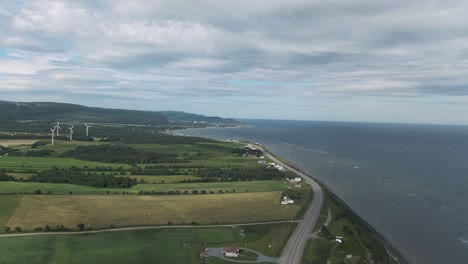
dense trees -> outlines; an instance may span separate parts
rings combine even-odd
[[[280,179],[285,177],[284,173],[274,169],[270,169],[261,167],[249,168],[224,168],[210,167],[196,170],[193,174],[196,176],[207,179],[214,179],[217,181],[235,181],[258,180],[265,180]]]
[[[180,158],[175,154],[167,153],[159,153],[142,151],[130,146],[115,144],[105,145],[80,146],[70,151],[67,152],[62,156],[85,160],[109,163],[126,163],[130,164],[153,163],[169,163],[184,162],[184,160]]]
[[[15,178],[6,174],[4,170],[0,170],[0,181],[14,181],[15,179]]]
[[[115,188],[129,188],[137,184],[137,180],[126,177],[117,177],[110,175],[100,175],[98,176],[90,173],[86,173],[79,171],[73,171],[56,168],[48,171],[44,171],[37,174],[31,176],[27,181],[35,182],[56,183],[65,183],[83,185],[102,188],[106,187]]]
[[[216,142],[213,140],[204,138],[183,136],[176,136],[159,132],[160,131],[147,131],[143,130],[139,131],[133,130],[128,131],[114,131],[111,133],[104,139],[101,141],[108,142],[120,142],[130,144],[191,144],[201,142]]]

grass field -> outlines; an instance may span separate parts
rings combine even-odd
[[[194,221],[202,224],[255,222],[291,219],[299,211],[299,206],[295,205],[284,206],[279,203],[281,192],[260,192],[258,193],[243,193],[216,195],[189,195],[167,196],[138,196],[116,195],[27,195],[23,196],[20,203],[7,223],[11,227],[21,226],[24,230],[30,230],[48,224],[53,226],[62,224],[69,228],[75,228],[79,222],[93,228],[107,228],[112,224],[116,226],[133,226],[166,224],[170,221],[175,224],[189,224]]]
[[[19,204],[22,198],[22,196],[18,195],[0,195],[0,233],[4,231],[3,227],[5,227],[12,214],[13,214],[16,208]]]
[[[199,253],[206,247],[221,247],[233,245],[244,246],[244,238],[240,235],[239,228],[217,228],[170,229],[130,231],[83,235],[52,236],[0,238],[0,263],[43,263],[60,264],[64,263],[77,264],[85,263],[90,264],[99,263],[110,263],[114,264],[127,263],[159,263],[182,264],[200,264]],[[288,237],[295,224],[279,224],[275,225],[263,225],[244,228],[247,235],[246,240],[248,246],[270,256],[271,252],[267,244],[272,242],[278,245]],[[210,263],[229,263],[220,260],[210,259]],[[273,234],[285,234],[281,236],[273,236]],[[249,232],[256,236],[248,236]],[[281,251],[280,245],[277,251]],[[262,250],[265,246],[268,250]],[[256,248],[257,244],[262,246]]]
[[[50,169],[55,166],[61,168],[68,168],[72,166],[80,167],[81,168],[86,166],[90,168],[101,167],[113,168],[122,167],[125,169],[130,169],[132,166],[125,164],[114,164],[104,163],[85,161],[69,158],[38,157],[20,157],[6,156],[0,159],[0,168],[7,169],[20,170],[35,169],[39,171],[46,170]]]
[[[196,180],[201,178],[189,175],[160,175],[156,176],[148,175],[133,175],[128,177],[136,179],[139,181],[142,180],[149,184],[158,183],[156,184],[163,183],[174,183],[179,182],[185,180]]]
[[[6,147],[18,146],[25,145],[30,145],[38,141],[39,140],[29,139],[17,139],[12,140],[8,139],[0,139],[0,145]]]
[[[363,226],[357,219],[351,217],[347,211],[342,207],[338,205],[336,201],[330,198],[330,194],[326,192],[324,206],[321,212],[321,216],[317,225],[322,225],[325,221],[328,210],[330,208],[333,216],[328,228],[333,236],[339,236],[343,237],[343,243],[338,243],[333,239],[317,239],[309,240],[305,249],[302,264],[321,263],[339,264],[343,263],[348,264],[354,264],[371,262],[368,257],[372,256],[373,260],[379,259],[378,263],[396,264],[392,258],[387,255],[378,257],[371,251],[370,247],[377,247],[379,241],[375,241],[374,234]],[[386,254],[386,250],[382,248],[379,254]],[[315,227],[314,230],[319,230],[321,227]],[[346,255],[352,255],[352,258],[347,258]],[[362,242],[366,240],[368,247]],[[317,235],[321,236],[320,231]]]
[[[193,190],[206,190],[207,192],[212,191],[216,193],[220,190],[227,191],[235,190],[237,192],[254,192],[277,191],[284,190],[289,185],[280,181],[271,180],[269,181],[257,181],[235,182],[221,182],[199,183],[149,184],[140,184],[136,185],[131,188],[98,188],[80,185],[52,183],[22,182],[0,182],[0,194],[28,193],[32,193],[36,190],[40,190],[45,193],[50,191],[54,194],[68,194],[71,192],[74,194],[107,194],[107,192],[113,193],[117,192],[120,193],[124,192],[137,193],[141,191],[175,191],[177,190],[182,192],[186,190],[190,192]]]

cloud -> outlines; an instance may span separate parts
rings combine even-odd
[[[374,1],[368,0],[334,1],[287,0],[231,1],[201,0],[192,1],[170,0],[142,0],[128,1],[106,0],[48,1],[0,1],[0,94],[15,91],[36,91],[48,94],[57,92],[94,96],[127,97],[146,99],[166,97],[231,98],[288,98],[293,101],[302,98],[358,98],[363,96],[407,98],[434,96],[468,96],[468,49],[468,33],[466,29],[468,4],[458,1]]]

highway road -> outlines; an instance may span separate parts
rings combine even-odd
[[[283,250],[279,264],[297,264],[301,262],[303,253],[308,240],[317,221],[324,203],[324,195],[321,187],[314,179],[298,170],[280,161],[276,157],[269,153],[267,149],[263,148],[267,156],[276,163],[281,165],[287,169],[301,176],[307,184],[311,185],[313,192],[313,199],[303,218],[300,222]]]

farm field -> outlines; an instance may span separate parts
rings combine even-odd
[[[0,146],[8,147],[26,145],[30,145],[38,141],[39,140],[29,139],[0,139]]]
[[[207,192],[211,191],[217,193],[221,190],[225,191],[248,192],[257,192],[278,191],[286,189],[289,185],[280,181],[272,180],[267,181],[257,181],[235,182],[219,182],[197,183],[150,184],[139,184],[129,188],[99,188],[81,185],[72,184],[50,183],[26,182],[14,182],[10,181],[0,182],[0,194],[28,193],[32,193],[36,190],[40,190],[44,193],[50,191],[54,194],[78,194],[93,194],[122,193],[122,192],[135,194],[141,191],[181,191],[206,190]],[[154,176],[154,178],[158,178],[160,176]]]
[[[0,233],[4,231],[3,229],[7,224],[7,223],[11,216],[14,212],[18,204],[20,203],[22,196],[18,195],[0,195],[0,227],[2,227],[2,229],[0,229]]]
[[[68,168],[72,166],[82,168],[86,166],[90,169],[98,167],[116,168],[121,167],[125,169],[130,169],[132,166],[125,164],[115,164],[105,163],[86,161],[69,158],[40,157],[22,157],[6,156],[0,159],[0,168],[5,169],[15,170],[16,171],[33,170],[41,171],[50,169],[55,166],[61,168]]]
[[[150,175],[132,175],[128,177],[136,179],[139,181],[142,180],[149,184],[174,183],[179,182],[185,180],[196,180],[201,178],[190,175],[156,175],[158,176]]]
[[[0,238],[0,254],[4,263],[78,263],[110,263],[114,264],[127,263],[149,263],[196,264],[200,263],[199,254],[205,247],[222,247],[230,245],[242,246],[246,243],[250,248],[271,256],[271,251],[268,247],[268,243],[273,243],[281,245],[281,241],[286,241],[296,224],[275,224],[233,228],[214,227],[210,228],[194,228],[128,231],[107,233],[79,235],[62,235]],[[210,258],[211,263],[227,263],[216,259]],[[246,232],[245,240],[240,234],[241,228]],[[274,253],[281,251],[282,246],[278,246]]]
[[[63,225],[68,228],[75,228],[78,223],[82,223],[91,228],[109,228],[111,224],[115,227],[151,225],[166,225],[169,221],[174,224],[188,224],[195,222],[201,224],[224,223],[237,223],[271,221],[292,219],[301,207],[297,205],[284,206],[279,203],[281,192],[259,192],[257,193],[233,193],[218,195],[196,195],[150,196],[104,195],[25,195],[6,225],[13,227],[19,226],[24,230],[32,230],[47,224],[51,226]]]

